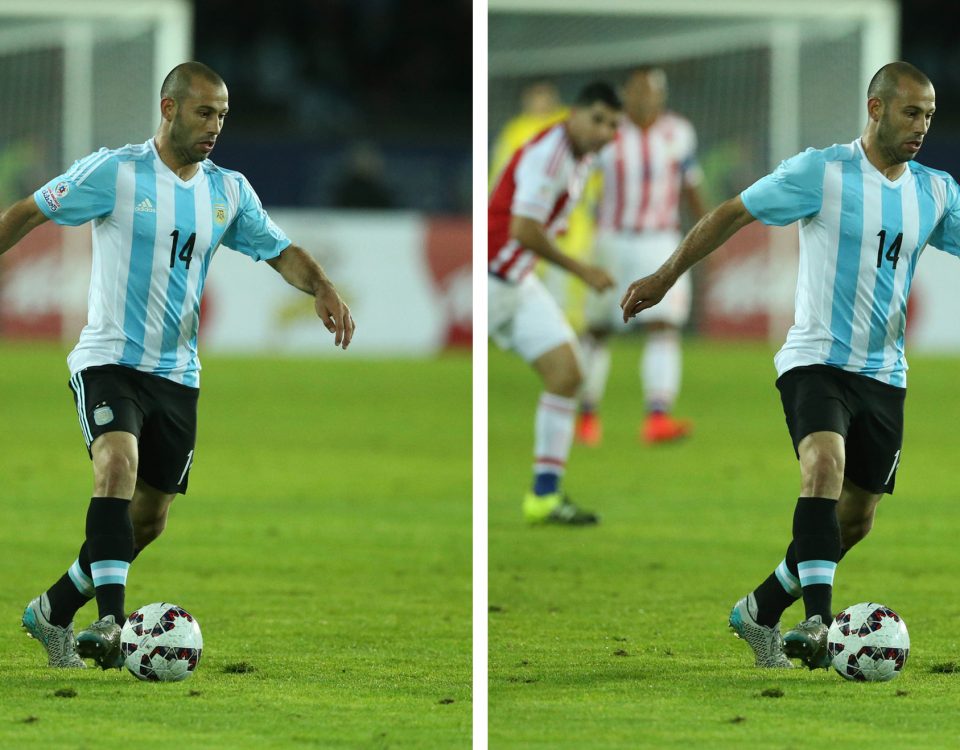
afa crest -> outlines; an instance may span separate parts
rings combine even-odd
[[[214,218],[215,222],[219,225],[223,225],[226,221],[226,208],[225,204],[214,204]]]

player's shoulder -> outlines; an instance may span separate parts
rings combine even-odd
[[[836,144],[823,148],[810,147],[783,161],[778,168],[778,172],[785,172],[797,175],[815,176],[822,175],[828,163],[849,161],[854,163],[859,157],[854,143],[849,144]]]
[[[221,166],[210,160],[207,159],[200,163],[208,178],[212,177],[220,180],[229,185],[233,185],[240,190],[253,189],[249,180],[241,171],[226,168]]]
[[[65,174],[66,179],[76,184],[81,184],[95,175],[104,175],[106,171],[110,173],[115,173],[117,167],[120,163],[153,158],[147,142],[142,144],[129,144],[116,148],[101,147],[100,149],[77,160]]]
[[[565,129],[563,123],[557,123],[543,128],[527,141],[523,148],[524,154],[537,153],[552,153],[558,149],[566,146],[567,140]]]
[[[923,176],[942,181],[946,183],[956,185],[956,180],[951,174],[943,170],[930,167],[914,161],[907,162],[908,167],[915,176]]]
[[[664,110],[659,117],[660,122],[666,127],[683,131],[693,131],[694,127],[691,121],[687,117],[682,114],[672,110]]]

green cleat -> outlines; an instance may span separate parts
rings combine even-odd
[[[76,651],[83,659],[93,659],[103,670],[123,667],[124,658],[121,649],[121,627],[117,624],[113,615],[109,615],[93,623],[86,629],[79,632],[76,639]]]
[[[783,651],[790,658],[801,660],[810,670],[829,668],[831,661],[827,646],[828,626],[823,623],[820,615],[816,615],[800,623],[793,629],[788,631],[783,637]]]
[[[50,606],[47,594],[45,593],[30,602],[25,608],[21,622],[28,636],[37,640],[45,647],[48,657],[48,666],[56,668],[86,668],[85,664],[75,651],[74,639],[72,624],[65,627],[55,625],[49,621]]]
[[[523,503],[523,513],[526,521],[531,525],[550,524],[579,525],[590,525],[598,523],[599,517],[594,513],[580,509],[565,495],[558,492],[542,496],[538,496],[531,492],[525,496]]]

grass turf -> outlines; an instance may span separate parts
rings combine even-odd
[[[886,684],[849,683],[831,671],[768,671],[753,669],[750,648],[730,634],[726,622],[732,603],[760,582],[783,557],[800,479],[774,382],[773,351],[762,345],[689,343],[686,347],[684,387],[676,413],[695,419],[695,435],[685,444],[647,447],[635,440],[642,407],[636,375],[640,340],[616,341],[613,369],[603,411],[605,436],[599,448],[574,447],[564,485],[576,502],[603,515],[597,528],[525,528],[520,517],[520,499],[529,481],[534,407],[540,384],[519,358],[489,349],[489,747],[494,748],[798,748],[878,744],[915,749],[954,747],[958,731],[950,708],[960,700],[960,605],[954,595],[958,520],[955,460],[957,412],[955,359],[912,356],[903,457],[895,494],[882,501],[873,533],[846,557],[837,572],[835,608],[871,599],[894,607],[908,623],[913,647],[902,677]],[[794,605],[783,617],[787,628],[803,618],[802,605]]]
[[[344,354],[333,360],[278,360],[205,357],[196,460],[188,494],[175,500],[165,534],[143,552],[130,571],[127,608],[161,600],[177,602],[196,616],[202,627],[206,648],[197,673],[184,683],[145,684],[122,672],[48,670],[41,647],[24,636],[18,625],[24,604],[65,571],[80,546],[92,475],[67,386],[64,353],[57,347],[0,345],[0,578],[0,747],[87,748],[135,744],[139,747],[250,748],[469,748],[471,732],[470,357],[453,355],[433,361],[361,360]],[[77,614],[79,628],[96,618],[94,604]]]

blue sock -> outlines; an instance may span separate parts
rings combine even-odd
[[[533,491],[535,495],[540,496],[556,493],[559,488],[559,475],[552,473],[537,473],[534,478]]]

